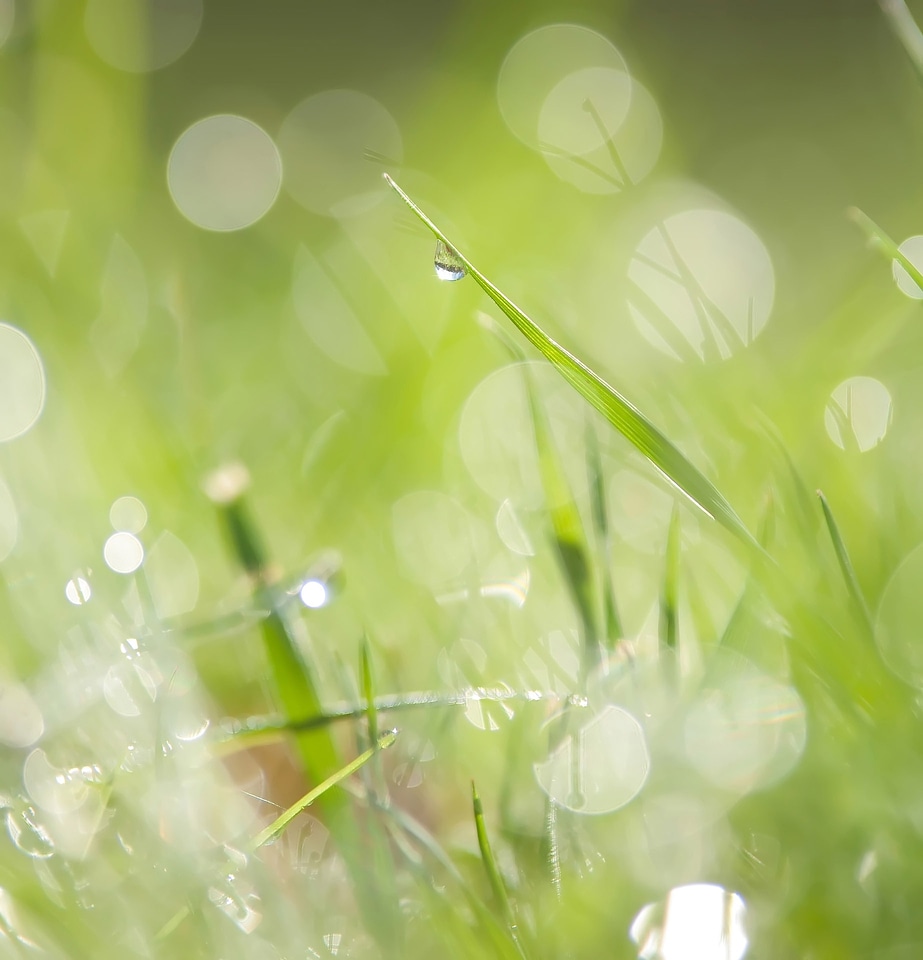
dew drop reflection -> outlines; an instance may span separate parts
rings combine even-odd
[[[522,556],[534,556],[536,552],[510,499],[505,499],[499,507],[496,515],[495,524],[499,537],[508,549]]]
[[[742,960],[749,946],[744,925],[746,906],[740,895],[713,884],[691,884],[673,888],[663,903],[645,905],[632,922],[629,932],[631,939],[637,944],[639,960]]]
[[[142,544],[135,536],[130,533],[122,531],[112,534],[107,540],[104,546],[103,554],[106,565],[115,572],[122,574],[129,574],[135,572],[142,564],[144,557],[144,552]]]
[[[279,143],[286,166],[285,186],[297,202],[312,212],[339,218],[363,212],[381,200],[381,160],[394,167],[403,160],[403,141],[397,124],[388,110],[374,98],[360,91],[341,89],[324,91],[310,96],[295,107],[283,122],[279,135]]]
[[[82,577],[77,576],[69,580],[65,586],[65,596],[70,603],[77,606],[85,604],[90,600],[92,593],[90,585],[88,581]]]
[[[276,145],[262,127],[243,117],[225,114],[203,118],[184,131],[173,147],[168,162],[167,178],[171,196],[180,213],[195,225],[210,231],[232,231],[246,228],[261,219],[275,204],[282,182],[282,163]]]
[[[845,380],[834,389],[825,409],[824,422],[828,436],[840,449],[865,452],[877,446],[884,438],[891,424],[892,412],[892,401],[890,393],[882,383],[870,377],[859,376]]]
[[[727,358],[750,344],[765,326],[774,300],[774,273],[769,254],[759,237],[738,218],[722,210],[700,209],[674,214],[653,228],[639,243],[629,266],[628,278],[633,288],[629,295],[629,309],[642,335],[657,348],[679,360],[698,359],[708,361]]]
[[[539,146],[539,129],[540,117],[552,91],[576,72],[601,68],[628,76],[624,58],[611,42],[599,33],[576,24],[549,24],[522,36],[509,51],[500,69],[497,84],[497,98],[502,116],[511,132],[523,142],[534,148]]]
[[[913,279],[902,264],[895,260],[892,267],[894,279],[900,291],[912,299],[923,299],[923,291]],[[923,270],[923,236],[912,236],[903,241],[899,246],[900,251],[909,262],[919,270]]]
[[[37,422],[45,403],[46,387],[44,370],[38,351],[28,336],[16,327],[6,323],[0,323],[0,442],[12,440],[26,433]]]
[[[54,855],[55,847],[52,837],[38,819],[35,809],[25,801],[9,807],[6,812],[6,823],[8,832],[16,847],[23,853],[35,859],[47,859]]]
[[[706,673],[685,721],[684,738],[686,755],[691,764],[708,780],[717,786],[739,794],[768,786],[786,776],[800,759],[805,747],[807,732],[804,704],[794,688],[765,674],[739,655],[720,650],[708,663]]]
[[[650,770],[650,758],[643,730],[636,718],[620,707],[607,705],[588,719],[572,708],[549,721],[549,725],[566,724],[566,733],[552,749],[547,759],[533,767],[536,778],[544,791],[558,805],[581,814],[605,814],[625,806],[641,791]]]
[[[328,592],[326,584],[320,580],[309,579],[304,582],[299,592],[299,596],[304,606],[313,609],[317,609],[326,605],[328,601]]]
[[[663,126],[660,111],[655,100],[646,88],[633,78],[630,82],[630,100],[626,116],[618,125],[613,124],[611,100],[618,99],[617,87],[628,84],[627,76],[622,82],[614,79],[625,74],[597,69],[593,71],[581,71],[566,78],[551,92],[545,106],[548,110],[564,91],[572,99],[575,91],[584,90],[585,97],[578,107],[582,115],[590,120],[599,134],[597,144],[582,152],[554,139],[542,143],[542,151],[549,168],[560,178],[586,193],[605,194],[617,193],[641,182],[655,166],[662,148]],[[611,112],[608,120],[602,115],[607,108]],[[606,86],[617,88],[607,95]]]
[[[0,684],[0,742],[10,747],[19,748],[30,746],[40,738],[44,731],[44,720],[41,712],[29,692],[24,686],[16,684]]]
[[[109,518],[113,530],[137,534],[143,530],[147,522],[148,516],[147,511],[142,501],[133,496],[124,496],[115,500],[110,507]]]
[[[252,886],[233,874],[229,874],[221,888],[211,887],[208,892],[209,900],[245,934],[251,933],[261,924],[263,917],[260,898]]]
[[[109,65],[125,72],[138,73],[158,70],[174,62],[190,48],[199,32],[203,18],[203,0],[88,0],[84,17],[84,27],[90,44],[96,54]]]
[[[465,277],[467,271],[463,262],[455,250],[441,240],[437,238],[434,256],[434,267],[437,278],[444,281],[458,281]]]

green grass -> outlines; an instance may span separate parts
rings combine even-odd
[[[923,276],[892,238],[917,233],[916,80],[881,22],[877,41],[840,20],[819,39],[806,15],[793,48],[742,18],[668,26],[641,4],[587,5],[587,22],[612,24],[662,107],[667,147],[656,173],[636,185],[610,137],[614,178],[577,154],[570,161],[619,193],[583,195],[557,179],[500,127],[491,86],[510,43],[533,25],[509,8],[441,24],[427,9],[423,37],[395,11],[344,26],[356,63],[327,28],[288,30],[209,5],[203,58],[142,77],[108,68],[86,45],[81,4],[23,12],[1,53],[0,318],[27,332],[45,363],[46,407],[33,430],[0,446],[0,954],[12,957],[504,958],[689,957],[718,960],[740,955],[738,904],[751,958],[901,958],[923,950],[921,664],[915,554],[923,535],[919,305],[894,290],[894,264],[923,289]],[[373,91],[399,117],[408,163],[366,149],[363,202],[340,218],[302,209],[284,192],[266,217],[242,232],[205,232],[180,218],[163,184],[167,154],[193,120],[220,110],[250,114],[275,137],[290,106],[327,83]],[[711,193],[677,182],[692,173],[731,196],[773,252],[777,302],[765,331],[745,338],[666,226],[675,199],[719,207]],[[145,502],[144,565],[121,575],[103,562],[111,502],[129,493]],[[853,375],[880,379],[895,401],[886,436],[864,451],[862,413],[828,400]],[[634,261],[658,273],[688,309],[688,329],[627,273]],[[711,115],[699,84],[731,70],[740,83]],[[436,239],[468,279],[439,284],[431,273]],[[879,4],[919,67],[904,4]],[[807,129],[846,173],[818,177]],[[766,48],[798,78],[760,75]],[[607,136],[603,110],[587,100],[579,117]],[[650,233],[674,268],[635,250]],[[289,58],[276,54],[287,32],[311,48]],[[306,581],[322,587],[323,602],[301,602]]]

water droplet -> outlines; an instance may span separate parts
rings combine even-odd
[[[437,277],[444,281],[456,281],[462,279],[467,272],[463,262],[456,252],[441,240],[437,239],[434,258],[434,267]]]
[[[650,758],[642,727],[632,715],[619,707],[611,706],[605,707],[587,722],[579,725],[573,723],[572,728],[554,748],[544,762],[534,765],[534,772],[541,787],[556,804],[578,813],[597,814],[612,812],[629,803],[644,786],[650,767]],[[564,715],[559,715],[551,723],[560,722]]]
[[[90,600],[92,593],[91,588],[87,580],[81,577],[75,577],[67,582],[65,589],[65,594],[68,601],[75,605],[82,605]]]
[[[23,805],[19,810],[8,808],[6,818],[9,835],[17,847],[24,853],[36,859],[46,859],[52,856],[54,852],[54,842],[45,828],[36,820],[36,813],[33,807],[28,805]]]
[[[222,890],[212,886],[208,892],[210,901],[245,933],[249,934],[261,923],[262,917],[260,897],[250,885],[231,874],[226,879],[226,884]]]
[[[730,892],[717,885],[698,883],[673,888],[663,903],[645,905],[631,924],[629,935],[639,948],[639,956],[704,960],[741,960],[747,951],[748,941],[744,926],[746,906],[739,894]]]

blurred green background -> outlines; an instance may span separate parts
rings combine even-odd
[[[0,659],[10,690],[29,683],[51,741],[69,726],[84,755],[95,752],[76,694],[54,714],[41,699],[80,675],[62,652],[80,634],[104,646],[150,627],[148,600],[164,630],[243,610],[250,597],[202,484],[214,469],[240,460],[250,473],[249,506],[282,579],[294,588],[334,550],[341,570],[331,603],[298,613],[329,700],[355,699],[359,638],[370,635],[380,692],[451,689],[481,684],[571,692],[577,619],[547,543],[547,519],[523,381],[481,316],[502,318],[473,282],[440,283],[432,271],[433,242],[381,180],[386,170],[502,290],[651,417],[718,486],[755,532],[771,495],[779,517],[776,559],[837,630],[859,634],[812,491],[821,486],[832,504],[873,616],[898,564],[923,538],[919,289],[870,246],[846,210],[858,206],[899,243],[921,232],[923,87],[885,12],[869,0],[663,0],[512,4],[157,0],[0,0],[0,354]],[[858,768],[886,791],[884,769],[911,776],[909,715],[923,661],[917,652],[913,588],[882,615],[877,647],[817,643],[797,601],[743,649],[787,691],[797,688],[809,715],[805,778],[783,788],[799,804],[824,792],[843,798],[856,741],[878,743]],[[613,431],[596,419],[613,534],[607,556],[627,638],[641,652],[655,635],[673,490]],[[748,560],[707,517],[682,502],[684,663],[695,664],[732,616],[748,577]],[[482,744],[494,722],[477,707],[467,717],[478,731],[437,750],[426,718],[400,762],[436,750],[434,785],[416,809],[444,837],[467,818],[466,782],[499,783],[507,754]],[[262,647],[256,631],[187,635],[178,646],[195,664],[210,717],[271,710]],[[536,375],[579,507],[588,512],[583,404],[548,367]],[[849,931],[827,932],[853,910],[852,891],[832,906],[806,882],[791,942],[816,934],[815,956],[848,956]],[[788,811],[765,836],[810,838],[814,822]],[[33,740],[12,738],[3,765],[12,783]],[[124,496],[141,500],[147,521],[124,522],[109,511]],[[634,881],[654,900],[685,872],[665,868],[660,880]],[[871,742],[856,733],[845,700],[872,716]],[[707,312],[674,271],[682,261],[710,300]],[[138,536],[146,561],[137,575],[131,536],[103,551],[116,529]],[[862,832],[862,800],[853,800],[839,827]],[[840,831],[816,848],[833,872]],[[875,944],[880,915],[850,920]],[[774,912],[790,891],[780,869]],[[629,920],[644,899],[618,908]]]

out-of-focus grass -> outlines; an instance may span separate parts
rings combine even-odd
[[[86,39],[85,4],[19,4],[0,62],[0,319],[27,333],[45,364],[46,406],[32,430],[0,444],[0,794],[6,831],[0,846],[0,944],[12,956],[520,956],[671,955],[671,942],[718,944],[702,957],[739,955],[738,901],[752,956],[915,956],[923,942],[917,862],[921,854],[917,546],[923,537],[919,490],[919,306],[894,288],[892,261],[919,283],[914,262],[889,238],[918,234],[921,93],[877,10],[807,15],[801,4],[766,4],[711,14],[677,3],[478,10],[268,7],[209,4],[196,45],[160,72],[132,74],[105,64]],[[495,307],[471,281],[441,285],[432,277],[432,240],[381,185],[357,215],[332,217],[301,207],[288,192],[301,171],[284,156],[284,190],[266,216],[244,231],[206,232],[180,216],[165,185],[169,151],[189,124],[218,112],[246,115],[276,140],[292,107],[309,95],[348,86],[387,105],[403,135],[404,156],[367,159],[370,183],[386,165],[499,290],[645,411],[705,481],[739,510],[741,528],[756,530],[773,563],[751,556],[685,502],[538,358],[509,366],[474,318]],[[666,138],[656,170],[620,194],[582,194],[509,133],[496,106],[496,80],[506,52],[530,28],[575,19],[615,40],[659,104]],[[719,193],[766,243],[775,271],[775,303],[764,331],[728,358],[703,360],[661,305],[638,299],[686,360],[678,362],[643,335],[628,305],[635,250],[680,201],[720,209]],[[248,464],[252,518],[272,562],[228,549],[202,477],[232,459]],[[327,812],[302,811],[255,853],[251,840],[395,723],[402,733],[372,771],[329,788]],[[102,560],[113,500],[130,493],[147,507],[142,568],[119,575]],[[862,384],[835,392],[852,377],[874,377],[889,389],[894,412],[876,444],[862,434]],[[854,203],[879,222],[861,219],[886,258],[871,256],[845,210]],[[582,557],[562,570],[548,530]],[[329,591],[315,608],[298,593],[314,577]],[[367,340],[336,341],[353,316]],[[342,578],[327,579],[329,548],[339,552]],[[700,320],[715,303],[688,289]],[[580,632],[600,655],[584,660]],[[472,820],[469,781],[481,790]]]

